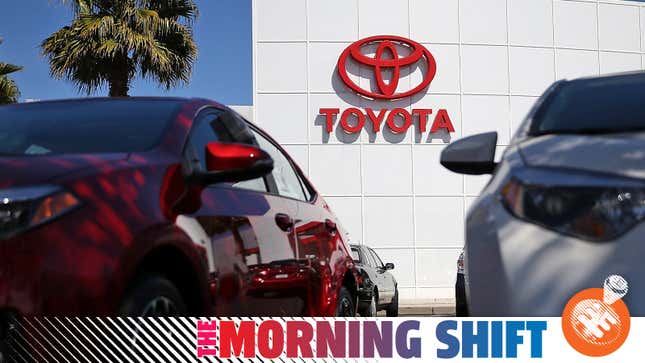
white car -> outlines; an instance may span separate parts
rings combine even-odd
[[[441,164],[455,172],[466,174],[492,174],[491,179],[467,214],[464,268],[468,312],[474,316],[560,316],[568,300],[579,291],[594,287],[602,287],[605,277],[614,274],[622,275],[629,284],[629,292],[624,299],[633,316],[645,316],[645,223],[641,223],[645,217],[645,73],[631,73],[555,82],[536,102],[498,163],[494,162],[497,134],[493,132],[467,137],[446,146],[441,157]]]

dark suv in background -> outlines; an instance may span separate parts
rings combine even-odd
[[[45,102],[0,106],[0,316],[15,315],[77,316],[116,315],[143,316],[191,315],[208,316],[354,316],[357,297],[357,276],[349,250],[338,230],[336,216],[289,156],[273,139],[226,107],[208,100],[169,98],[134,98],[126,99],[88,99]]]
[[[369,317],[376,316],[377,312],[381,310],[385,310],[388,317],[394,317],[398,316],[398,302],[399,298],[397,281],[390,272],[394,267],[394,263],[383,263],[380,258],[374,250],[364,245],[351,244],[351,248],[352,256],[355,262],[359,275],[359,296],[358,311],[361,316]]]

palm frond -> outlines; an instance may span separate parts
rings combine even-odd
[[[179,19],[186,20],[190,22],[198,17],[199,13],[197,6],[193,0],[141,0],[141,6],[150,8],[156,10],[161,18]]]
[[[23,69],[23,67],[18,66],[4,62],[0,62],[0,104],[14,103],[17,102],[20,95],[20,92],[15,82],[11,79],[6,76],[10,74],[19,71]],[[0,44],[4,41],[0,38]]]
[[[7,77],[0,77],[0,104],[6,104],[13,103],[17,102],[20,96],[20,92],[15,82]]]
[[[76,14],[86,14],[90,12],[94,6],[94,0],[59,0],[64,4],[66,4],[71,6],[75,13]]]
[[[115,25],[114,18],[110,16],[84,15],[77,18],[79,19],[73,23],[79,28],[80,35],[89,38],[100,38],[105,37],[112,33],[113,33]]]
[[[8,63],[0,62],[0,76],[5,76],[12,73],[19,71],[23,69],[23,67],[14,65]]]

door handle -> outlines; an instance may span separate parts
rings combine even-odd
[[[286,232],[288,232],[292,231],[294,226],[294,222],[292,218],[288,215],[283,213],[280,213],[276,214],[275,219],[277,226],[282,230]]]

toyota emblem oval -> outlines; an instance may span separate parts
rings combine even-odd
[[[425,89],[432,81],[436,73],[436,61],[430,52],[420,43],[399,36],[385,35],[379,35],[365,38],[354,42],[343,51],[339,59],[337,68],[340,77],[349,88],[361,95],[375,99],[398,99],[413,95]],[[355,83],[350,77],[347,70],[347,63],[349,57],[359,64],[373,69],[376,82],[375,91],[365,89]],[[425,66],[425,72],[422,82],[413,88],[403,92],[396,93],[401,75],[401,67],[414,65]],[[377,45],[376,51],[373,57],[363,54],[363,48],[368,45]],[[409,49],[409,55],[399,57],[397,46]],[[389,82],[385,81],[383,74],[385,70],[391,70],[392,77]],[[389,53],[390,57],[386,58],[386,53]]]

